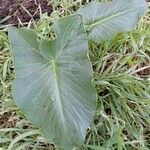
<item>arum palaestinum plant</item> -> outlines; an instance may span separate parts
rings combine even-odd
[[[53,28],[56,35],[56,39],[49,41],[44,40],[39,42],[36,34],[34,30],[23,28],[17,29],[12,26],[9,30],[9,37],[13,53],[16,78],[13,84],[12,89],[13,97],[17,104],[24,113],[28,119],[32,121],[32,123],[41,128],[43,135],[55,142],[66,150],[69,150],[76,146],[80,146],[83,142],[86,134],[86,131],[93,119],[96,108],[96,95],[97,95],[92,82],[93,78],[92,67],[88,55],[88,40],[99,42],[108,38],[120,32],[133,30],[139,20],[146,11],[147,5],[144,0],[115,0],[111,2],[103,3],[93,1],[81,8],[73,15],[61,18],[55,22]]]

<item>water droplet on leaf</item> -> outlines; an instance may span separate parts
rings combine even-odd
[[[56,99],[57,98],[51,97],[51,100],[54,102]]]
[[[66,93],[63,95],[67,96],[69,94]]]

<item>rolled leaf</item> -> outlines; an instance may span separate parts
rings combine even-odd
[[[12,87],[13,97],[17,104],[26,115],[36,126],[40,127],[46,137],[48,137],[67,150],[71,150],[72,147],[82,143],[85,137],[87,129],[92,121],[94,115],[96,104],[96,93],[91,81],[93,75],[91,64],[87,56],[88,52],[88,44],[86,35],[84,32],[81,16],[77,15],[59,19],[54,25],[54,30],[57,36],[56,40],[50,41],[43,41],[39,43],[37,40],[37,36],[33,30],[11,28],[9,31],[9,36],[13,54],[16,77]]]
[[[77,13],[82,15],[84,22],[85,25],[89,35],[89,39],[91,39],[95,41],[96,42],[101,42],[99,41],[105,40],[116,34],[116,33],[130,31],[135,28],[142,15],[146,12],[147,8],[147,3],[143,0],[112,0],[114,1],[104,3],[95,1],[88,3],[85,7],[81,8],[77,11]]]

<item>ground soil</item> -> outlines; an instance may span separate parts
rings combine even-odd
[[[40,16],[39,5],[43,13],[47,12],[49,16],[50,15],[52,11],[52,6],[49,4],[48,4],[47,0],[0,0],[0,22],[3,18],[3,24],[13,24],[17,25],[19,22],[19,20],[23,23],[29,22],[33,17],[34,20],[38,20]]]
[[[139,76],[144,78],[145,77],[149,77],[150,75],[150,67],[147,68],[142,70],[136,73],[139,75]],[[147,63],[143,63],[138,67],[140,68],[146,66],[148,66],[149,62],[145,62]],[[138,69],[138,68],[137,67],[137,69]]]
[[[11,112],[7,112],[2,115],[0,115],[0,129],[5,128],[10,128],[15,126],[16,122],[16,115],[15,111],[9,111]]]

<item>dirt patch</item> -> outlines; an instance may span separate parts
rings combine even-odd
[[[16,115],[16,113],[12,111],[11,112],[7,112],[5,113],[1,116],[0,117],[0,129],[5,128],[10,128],[15,126],[17,120]]]
[[[149,62],[145,62],[147,63],[142,63],[137,69],[137,70],[143,67],[145,67],[145,68],[141,70],[140,69],[137,73],[139,76],[144,78],[145,77],[149,77],[150,75],[150,69]],[[148,66],[146,67],[144,66]]]
[[[0,0],[0,19],[2,24],[13,24],[17,25],[19,22],[20,20],[23,23],[29,22],[31,19],[38,20],[40,16],[40,11],[41,9],[42,13],[47,13],[49,16],[52,12],[52,7],[48,2],[47,0]]]

